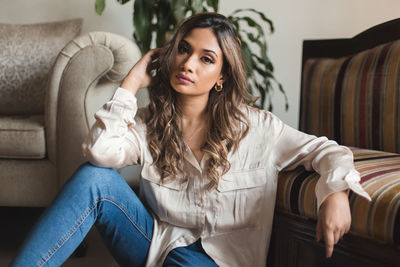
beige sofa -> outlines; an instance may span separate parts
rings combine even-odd
[[[49,204],[59,189],[73,172],[84,160],[81,154],[81,144],[94,120],[94,112],[109,99],[124,77],[133,65],[137,53],[134,44],[128,39],[109,33],[95,32],[76,37],[79,33],[82,21],[78,19],[62,22],[27,25],[18,25],[0,24],[0,206],[18,206],[43,207]]]

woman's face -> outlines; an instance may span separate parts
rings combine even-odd
[[[223,64],[223,54],[216,37],[210,29],[206,28],[195,28],[188,33],[180,42],[178,45],[178,52],[174,63],[171,70],[170,83],[174,90],[182,95],[195,96],[208,95],[210,91],[216,83],[222,84],[223,80],[223,76],[221,72]]]

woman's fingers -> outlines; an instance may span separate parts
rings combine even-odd
[[[335,242],[334,241],[335,238],[334,235],[333,231],[327,230],[324,231],[324,236],[326,252],[326,257],[328,258],[332,256]]]
[[[326,258],[331,257],[333,253],[334,245],[338,243],[340,239],[344,234],[344,229],[341,229],[324,226],[321,226],[321,223],[317,223],[317,241],[318,243],[321,239],[321,235],[322,236],[325,244],[326,252]]]
[[[351,223],[351,216],[350,209],[346,192],[336,192],[327,197],[320,207],[316,232],[317,237],[317,241],[321,240],[321,236],[325,240],[326,254],[327,257],[331,257],[334,249],[334,245],[337,244],[342,236],[349,231]]]
[[[151,55],[152,60],[158,59],[158,58],[160,54],[160,51],[164,48],[156,48],[150,51],[152,52]]]
[[[121,88],[122,87],[131,91],[135,94],[138,89],[140,88],[149,87],[151,80],[151,71],[155,69],[156,65],[152,66],[153,63],[158,65],[158,59],[161,48],[157,48],[147,52],[133,67],[125,78],[121,84]]]
[[[350,224],[349,222],[347,226],[344,234],[348,233],[350,231],[351,227],[351,221]]]
[[[320,220],[317,221],[316,234],[316,241],[319,242],[322,240],[322,229],[321,225]]]
[[[342,231],[344,230],[339,229],[333,232],[334,240],[334,244],[337,244],[340,239],[342,236]]]
[[[158,69],[160,65],[159,60],[160,52],[161,48],[157,48],[157,49],[152,50],[152,52],[150,56],[150,61],[147,67],[148,74],[149,73],[153,72],[151,71]]]

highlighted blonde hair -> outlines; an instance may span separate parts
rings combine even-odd
[[[216,92],[213,88],[210,92],[207,108],[210,128],[206,135],[206,141],[200,150],[209,155],[207,173],[210,180],[210,188],[215,188],[218,184],[220,177],[228,171],[230,167],[228,159],[228,152],[237,150],[240,142],[248,133],[250,123],[245,114],[241,111],[241,107],[247,103],[252,102],[256,99],[249,94],[246,88],[246,78],[245,67],[242,56],[240,43],[237,32],[231,22],[225,17],[217,13],[200,13],[186,19],[180,26],[173,38],[164,46],[159,59],[160,65],[149,89],[150,103],[148,107],[150,116],[146,120],[148,133],[147,139],[153,159],[153,163],[158,168],[163,179],[171,179],[178,174],[183,172],[183,154],[186,149],[180,125],[181,114],[177,105],[177,94],[170,84],[170,72],[175,60],[178,50],[178,44],[190,31],[196,28],[208,28],[213,32],[217,39],[223,54],[223,64],[222,71],[225,79],[222,92]]]

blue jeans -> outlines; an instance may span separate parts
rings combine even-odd
[[[146,209],[136,195],[119,174],[114,169],[96,167],[88,163],[81,166],[61,190],[53,202],[47,209],[35,226],[10,266],[59,266],[70,256],[82,241],[94,224],[104,240],[106,245],[117,262],[122,266],[144,266],[146,261],[153,233],[153,218]],[[163,266],[217,266],[215,262],[208,256],[202,247],[200,239],[189,246],[176,248],[169,253]]]

